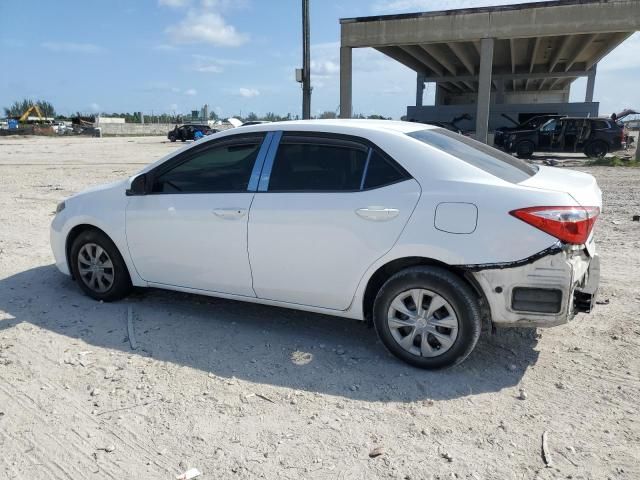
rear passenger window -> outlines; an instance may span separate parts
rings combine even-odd
[[[592,128],[595,129],[599,130],[600,129],[605,129],[609,128],[609,124],[605,121],[592,121]]]
[[[367,157],[367,149],[351,142],[337,142],[317,140],[313,142],[286,137],[280,142],[269,182],[269,191],[277,191],[281,192],[292,191],[359,191]]]
[[[407,178],[407,175],[386,159],[381,154],[376,151],[373,151],[368,164],[365,180],[363,185],[364,189],[368,189],[380,187],[395,183]]]

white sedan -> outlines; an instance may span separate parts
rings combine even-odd
[[[133,287],[155,287],[311,311],[373,322],[382,342],[394,355],[419,368],[438,368],[462,362],[475,347],[481,331],[504,326],[552,326],[568,322],[576,313],[591,311],[599,281],[599,263],[592,232],[601,207],[601,193],[593,176],[575,171],[533,165],[448,130],[412,123],[385,121],[334,120],[272,123],[221,132],[162,158],[131,178],[80,193],[59,204],[51,228],[51,244],[58,269],[74,278],[89,297],[110,302],[126,296]]]

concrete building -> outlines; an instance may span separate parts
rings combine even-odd
[[[416,72],[416,104],[407,108],[407,118],[416,121],[448,121],[463,114],[469,114],[473,119],[461,127],[476,130],[476,137],[486,143],[489,131],[504,125],[512,125],[503,115],[522,121],[535,114],[547,113],[591,116],[598,115],[598,103],[592,100],[598,62],[640,27],[640,0],[564,0],[545,2],[421,13],[341,19],[340,80],[340,116],[348,119],[352,114],[352,49],[357,48],[374,48]],[[579,77],[588,77],[584,102],[568,103],[571,83]],[[436,84],[435,106],[423,106],[424,85],[428,81]]]

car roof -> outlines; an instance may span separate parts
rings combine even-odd
[[[316,131],[320,132],[329,131],[334,132],[340,128],[359,129],[371,131],[392,131],[400,133],[408,133],[420,130],[438,128],[433,126],[420,123],[388,120],[348,119],[324,119],[320,120],[302,120],[275,122],[264,124],[239,127],[242,132],[251,132],[274,131],[280,130],[287,131],[303,130],[304,131]],[[235,128],[226,132],[236,132]]]
[[[612,119],[605,117],[604,117],[563,117],[562,120],[590,120],[607,121]]]

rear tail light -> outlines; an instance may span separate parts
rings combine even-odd
[[[600,211],[599,207],[541,206],[543,207],[532,207],[515,210],[510,212],[511,215],[555,237],[564,242],[572,244],[586,244]]]

